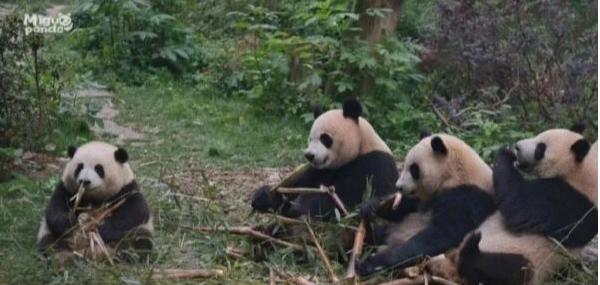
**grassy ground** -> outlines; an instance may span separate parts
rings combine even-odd
[[[288,168],[301,162],[301,152],[309,125],[301,121],[261,120],[253,116],[245,100],[204,96],[193,87],[149,80],[147,85],[139,87],[116,86],[116,108],[122,113],[115,119],[121,124],[133,127],[147,135],[145,140],[126,143],[132,162],[144,191],[151,203],[157,228],[156,239],[157,250],[150,262],[143,264],[113,266],[91,262],[78,261],[61,272],[53,265],[40,261],[34,249],[34,238],[38,223],[53,186],[57,181],[61,161],[55,159],[43,160],[28,174],[33,177],[19,176],[13,181],[0,185],[0,283],[15,284],[150,284],[149,273],[154,268],[221,268],[226,272],[223,278],[204,280],[206,284],[266,283],[270,268],[294,273],[299,276],[317,276],[320,281],[328,280],[319,261],[315,256],[309,256],[309,262],[298,262],[299,258],[288,250],[269,251],[263,262],[232,258],[225,254],[227,248],[233,247],[256,253],[260,250],[246,238],[220,234],[208,235],[193,233],[181,226],[188,225],[245,225],[258,223],[256,215],[249,218],[248,194],[256,187],[267,182],[274,183]],[[554,284],[587,284],[597,279],[574,266],[568,268],[566,276]],[[318,232],[326,239],[331,237],[327,229]],[[342,273],[344,267],[336,262],[335,267]],[[151,281],[158,283],[173,283],[170,281]],[[206,199],[199,201],[191,197]]]
[[[231,259],[225,255],[225,249],[230,246],[254,251],[254,246],[245,239],[219,234],[210,236],[193,233],[180,227],[184,225],[233,225],[252,224],[255,218],[249,219],[248,194],[260,184],[278,180],[283,166],[293,166],[301,161],[301,152],[309,125],[301,121],[261,120],[252,115],[244,101],[225,98],[209,98],[197,93],[193,87],[157,84],[140,87],[117,86],[116,104],[121,113],[117,118],[118,122],[146,132],[146,140],[128,143],[124,146],[129,150],[133,168],[152,206],[157,228],[156,240],[157,252],[148,264],[112,266],[90,262],[77,262],[63,272],[38,260],[34,247],[36,228],[59,172],[58,167],[50,169],[44,161],[33,169],[44,168],[36,178],[21,176],[15,180],[1,185],[0,198],[0,255],[0,284],[40,284],[55,283],[76,284],[85,283],[94,284],[147,283],[150,270],[155,267],[168,268],[189,268],[204,267],[225,269],[226,275],[223,279],[207,280],[207,284],[238,283],[264,283],[269,274],[269,267],[312,275],[321,273],[321,266],[312,266],[308,263],[296,265],[295,258],[288,249],[268,254],[265,264],[244,260]],[[210,202],[197,202],[189,197],[209,198]],[[53,165],[60,165],[61,161],[53,161]]]
[[[147,139],[123,143],[130,153],[131,162],[144,192],[150,202],[155,217],[156,233],[156,252],[149,262],[141,264],[122,264],[115,266],[78,260],[62,272],[53,264],[48,264],[40,260],[34,248],[35,236],[39,220],[53,188],[57,182],[63,160],[36,154],[33,159],[24,159],[15,179],[0,185],[0,284],[141,284],[156,283],[173,284],[173,281],[157,281],[149,279],[153,268],[223,268],[226,274],[220,278],[203,280],[207,284],[267,284],[270,269],[289,272],[297,276],[316,276],[321,283],[328,279],[317,256],[308,256],[308,262],[286,249],[267,252],[262,262],[233,258],[226,255],[226,250],[232,246],[261,256],[261,249],[246,238],[221,234],[205,235],[191,232],[183,227],[189,225],[252,225],[265,220],[251,214],[247,196],[258,186],[266,183],[273,184],[292,167],[302,162],[302,150],[305,145],[309,125],[300,118],[260,118],[244,99],[205,94],[200,87],[150,76],[142,86],[128,86],[109,79],[104,82],[112,86],[116,94],[113,101],[120,113],[115,119],[119,124],[129,126],[144,134]],[[575,263],[565,268],[564,275],[550,284],[597,284],[597,266],[593,265],[589,273]],[[328,241],[338,239],[330,228],[316,228],[317,234]],[[339,275],[344,271],[342,264],[333,262]],[[61,42],[55,48],[65,51],[69,43]],[[35,4],[41,9],[49,5],[46,0]],[[82,59],[68,56],[69,64]],[[57,135],[62,140],[75,134]],[[100,139],[117,142],[116,138],[104,137]],[[199,283],[196,281],[178,281],[182,284]]]

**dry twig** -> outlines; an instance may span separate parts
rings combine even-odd
[[[185,280],[201,278],[205,278],[220,277],[224,275],[224,271],[220,269],[156,269],[152,271],[152,275],[153,279],[168,279]]]
[[[355,269],[356,265],[356,261],[362,252],[362,249],[364,244],[364,240],[366,232],[366,222],[363,220],[361,220],[355,235],[353,246],[346,273],[345,278],[347,279],[351,279],[356,277],[356,273]]]
[[[309,223],[305,222],[306,226],[311,238],[317,249],[318,253],[326,268],[330,276],[331,281],[335,283],[337,283],[339,280],[334,271],[331,265],[331,263],[328,257],[321,246],[316,236]]]
[[[305,247],[303,246],[279,239],[273,237],[247,226],[239,226],[235,227],[219,227],[215,228],[207,227],[183,227],[196,232],[208,233],[217,232],[225,232],[233,234],[249,236],[262,240],[271,242],[271,243],[290,248],[296,251],[305,251]]]

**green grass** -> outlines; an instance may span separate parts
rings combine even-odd
[[[300,276],[317,276],[322,282],[328,279],[317,256],[309,256],[309,262],[301,262],[299,256],[287,250],[268,251],[263,262],[231,258],[225,255],[225,249],[231,246],[259,254],[262,249],[247,238],[221,234],[206,235],[194,233],[182,227],[186,225],[241,225],[256,224],[260,220],[256,215],[248,218],[250,211],[247,198],[258,182],[230,184],[206,173],[213,171],[234,175],[235,171],[259,169],[266,167],[293,166],[301,162],[301,153],[309,126],[301,120],[278,118],[266,119],[258,117],[244,99],[202,95],[196,87],[149,79],[146,85],[135,87],[114,84],[117,95],[114,101],[120,113],[117,122],[146,132],[147,140],[124,144],[130,153],[132,164],[144,192],[151,204],[156,224],[156,253],[148,263],[112,266],[88,261],[77,261],[61,273],[54,265],[43,262],[39,259],[34,247],[37,226],[58,175],[35,181],[24,176],[0,185],[0,284],[172,284],[172,281],[152,281],[148,279],[153,268],[221,268],[227,273],[222,278],[202,280],[206,284],[263,284],[267,282],[270,267]],[[586,273],[574,263],[566,268],[561,277],[548,284],[590,284],[598,279],[593,275],[597,270],[594,265],[591,273]],[[210,202],[197,202],[184,198],[175,199],[171,194],[191,188],[196,196],[209,198]],[[315,229],[326,240],[336,240],[335,226]],[[334,263],[340,276],[344,270],[342,263]],[[197,283],[190,281],[174,282],[181,284]]]

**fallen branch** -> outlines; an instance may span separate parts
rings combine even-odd
[[[333,283],[337,283],[339,280],[334,271],[331,265],[331,263],[329,259],[320,244],[316,236],[309,223],[305,221],[306,226],[311,238],[317,249],[318,253],[326,268],[330,276],[330,278]]]
[[[350,259],[348,265],[345,277],[347,279],[352,279],[356,277],[356,273],[355,269],[356,265],[356,261],[362,252],[362,249],[364,244],[364,240],[366,232],[366,222],[363,220],[361,220],[355,235],[353,246]]]
[[[215,228],[207,227],[187,227],[183,227],[196,232],[206,233],[219,232],[224,232],[232,234],[249,236],[258,239],[266,241],[282,246],[290,248],[296,251],[305,251],[305,247],[301,245],[295,244],[290,242],[275,238],[247,226],[227,227],[219,227]]]
[[[220,277],[224,275],[224,271],[220,269],[156,269],[152,271],[152,275],[153,279],[168,279],[185,280],[201,278],[205,278]]]

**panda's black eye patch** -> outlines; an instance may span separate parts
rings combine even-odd
[[[331,147],[333,143],[333,139],[327,134],[321,134],[320,138],[320,142],[327,148],[329,148]]]
[[[94,168],[100,178],[104,178],[105,176],[105,174],[103,166],[99,164],[97,164]]]
[[[84,166],[83,163],[79,163],[76,168],[74,173],[74,177],[77,177],[78,175],[82,170]]]
[[[418,180],[420,177],[420,170],[419,166],[415,163],[412,163],[409,168],[410,173],[414,180]]]
[[[545,153],[546,149],[546,144],[544,143],[538,143],[535,150],[534,155],[535,160],[538,161],[544,158]]]

